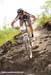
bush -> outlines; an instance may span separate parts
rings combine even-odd
[[[40,17],[39,16],[38,22],[42,25],[48,21],[51,20],[51,15],[47,16],[48,15],[44,14]]]
[[[7,29],[0,30],[0,45],[4,44],[5,42],[9,40],[13,41],[14,40],[13,37],[21,32],[20,31],[19,29],[15,30],[11,28],[5,28]]]

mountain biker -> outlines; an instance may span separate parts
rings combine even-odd
[[[20,23],[20,27],[23,26],[24,20],[25,19],[26,19],[30,28],[31,34],[33,38],[33,29],[31,23],[31,19],[32,17],[34,22],[36,19],[36,17],[35,16],[30,14],[26,12],[22,9],[21,8],[17,10],[17,14],[18,13],[14,20],[11,22],[12,27],[13,27],[15,22],[18,20],[20,20],[19,23]]]

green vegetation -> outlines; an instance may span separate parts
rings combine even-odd
[[[20,31],[19,29],[15,30],[11,28],[5,28],[7,29],[0,30],[0,45],[4,44],[5,42],[10,40],[10,41],[14,42],[14,41],[13,37],[21,32]]]
[[[41,25],[47,22],[47,21],[51,21],[51,13],[50,15],[49,11],[51,8],[51,0],[45,0],[45,4],[42,6],[41,7],[42,11],[43,10],[38,19],[38,21]]]
[[[38,22],[42,25],[48,21],[51,21],[51,14],[49,15],[44,14],[46,13],[41,13],[43,14],[39,17]]]
[[[46,0],[46,6],[50,8],[51,8],[51,0]]]

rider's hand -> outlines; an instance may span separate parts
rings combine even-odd
[[[13,21],[11,24],[12,28],[14,28]]]
[[[37,19],[36,16],[32,21],[32,25]]]
[[[18,28],[13,26],[15,25],[12,25],[13,30],[14,29],[16,29]]]
[[[37,19],[36,16],[33,20],[34,21],[38,20]]]
[[[13,27],[15,26],[11,25],[13,29],[15,28]]]
[[[14,28],[14,25],[15,21],[14,19],[11,23],[12,28]]]

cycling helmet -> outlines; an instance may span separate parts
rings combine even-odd
[[[23,8],[22,10],[21,8],[17,10],[18,15],[20,12],[22,15],[23,11]]]

